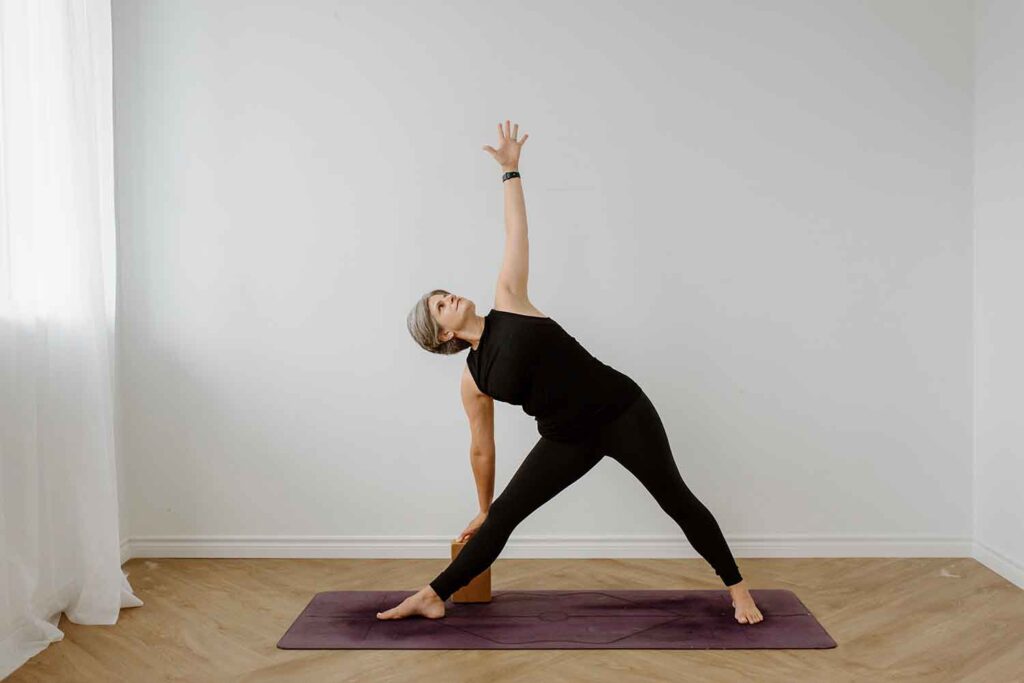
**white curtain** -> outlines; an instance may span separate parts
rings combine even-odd
[[[112,50],[110,0],[0,0],[0,677],[5,677],[64,634],[57,627],[62,612],[76,624],[115,624],[121,608],[141,605],[120,566],[115,430],[114,325],[115,297],[115,254],[112,129]]]

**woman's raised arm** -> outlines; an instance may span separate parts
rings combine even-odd
[[[521,178],[515,177],[504,181],[504,212],[506,235],[504,256],[498,279],[498,288],[506,290],[519,298],[527,299],[529,249],[526,210]],[[484,145],[483,150],[488,151],[499,164],[503,172],[519,170],[521,148],[528,138],[528,134],[524,134],[522,139],[517,141],[519,124],[510,131],[510,121],[506,120],[504,127],[498,123],[499,145],[497,149]]]

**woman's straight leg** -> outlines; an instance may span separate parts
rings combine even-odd
[[[690,490],[683,480],[673,456],[665,429],[655,407],[646,394],[641,394],[627,410],[612,422],[602,428],[600,440],[601,452],[618,461],[651,493],[661,508],[677,523],[692,546],[710,565],[728,587],[738,583],[743,579],[715,517]]]
[[[492,502],[487,516],[476,533],[471,536],[457,556],[429,585],[444,600],[489,567],[497,558],[515,527],[528,516],[595,466],[602,456],[593,439],[572,443],[555,441],[542,436],[528,454],[500,495]]]

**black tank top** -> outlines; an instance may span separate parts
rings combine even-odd
[[[496,400],[521,406],[526,414],[535,417],[540,435],[557,441],[575,441],[585,437],[626,410],[641,393],[641,387],[628,376],[597,359],[550,317],[539,317],[492,309],[485,317],[484,331],[476,349],[470,348],[467,365],[479,389]]]

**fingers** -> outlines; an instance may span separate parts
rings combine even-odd
[[[525,142],[528,137],[528,134],[524,134],[522,140],[517,140],[519,129],[519,123],[514,124],[514,128],[510,128],[511,120],[506,120],[503,124],[499,122],[498,124],[499,140],[503,143],[508,140],[521,144]]]

